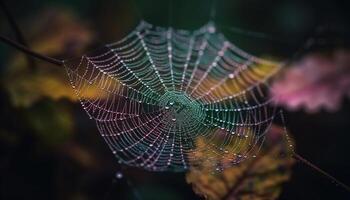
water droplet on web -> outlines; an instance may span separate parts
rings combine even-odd
[[[209,26],[208,29],[209,34],[210,33],[214,33],[215,31],[215,27],[213,26]]]
[[[205,28],[198,30],[200,34],[204,34],[208,36],[201,44],[197,44],[197,37],[182,35],[191,44],[186,44],[181,40],[172,40],[172,29],[168,32],[169,43],[167,47],[168,53],[156,55],[156,47],[162,48],[160,44],[153,40],[147,25],[141,25],[125,42],[110,44],[107,52],[98,52],[90,57],[94,63],[78,65],[81,70],[68,70],[69,77],[75,91],[79,96],[82,106],[91,119],[95,119],[99,130],[108,144],[120,148],[113,148],[113,153],[116,157],[123,156],[118,162],[122,163],[136,157],[137,161],[130,165],[155,171],[168,170],[181,170],[186,168],[188,153],[185,147],[191,145],[203,130],[213,131],[213,135],[220,134],[222,142],[236,139],[236,135],[249,138],[243,142],[249,143],[249,147],[254,147],[253,140],[262,134],[263,128],[270,116],[266,115],[254,117],[257,112],[249,110],[260,108],[265,110],[265,104],[261,104],[259,92],[252,88],[246,88],[239,95],[232,86],[232,81],[240,75],[233,71],[227,71],[225,63],[220,59],[234,61],[238,68],[249,72],[254,70],[250,66],[253,61],[260,65],[260,60],[253,57],[247,53],[242,58],[240,50],[220,36],[213,24],[209,23]],[[258,77],[252,76],[252,80],[240,79],[238,83],[247,86],[258,81]],[[221,147],[219,153],[229,156],[235,152]],[[151,28],[155,33],[159,35],[160,39],[167,39],[161,30]],[[91,92],[96,90],[95,100],[89,100],[86,91]],[[201,67],[202,63],[212,64],[206,69],[194,69],[193,65]],[[209,44],[215,46],[215,58],[207,48]],[[246,124],[259,127],[253,131],[244,128]],[[235,157],[237,163],[248,156],[243,154]],[[164,141],[169,147],[161,148],[157,141]],[[114,179],[124,178],[122,172],[117,172]],[[164,57],[164,67],[158,67],[158,59],[162,61]],[[176,64],[184,66],[184,70],[176,71]],[[249,99],[249,105],[244,92],[255,96]],[[213,166],[213,170],[223,170],[222,166]],[[146,136],[141,145],[139,136]],[[144,60],[148,63],[145,67],[139,60]],[[127,140],[119,140],[120,136],[127,137]],[[148,43],[154,45],[155,49],[148,47]],[[118,82],[111,82],[111,78],[116,78]],[[231,143],[239,148],[241,144]],[[177,61],[178,55],[184,58]],[[210,156],[209,160],[215,160],[215,157]],[[191,55],[196,52],[196,59]],[[174,48],[179,45],[185,48]],[[154,76],[147,72],[155,72]],[[126,56],[119,57],[119,53]],[[138,37],[133,37],[136,32]],[[179,137],[182,142],[177,142]],[[242,134],[247,130],[248,134]],[[142,44],[137,46],[131,44]]]
[[[120,172],[116,172],[115,177],[118,179],[122,179],[123,178],[123,174]]]

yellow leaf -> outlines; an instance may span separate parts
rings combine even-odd
[[[223,98],[238,95],[243,92],[263,82],[264,82],[280,69],[280,63],[269,62],[268,63],[252,64],[246,66],[246,68],[237,69],[235,72],[229,75],[229,78],[223,79],[222,78],[218,79],[214,79],[213,77],[209,77],[202,82],[201,87],[206,88],[211,88],[215,89],[211,94],[217,98]]]
[[[284,138],[283,128],[273,126],[270,131],[266,136],[266,140],[263,144],[259,154],[257,154],[256,158],[247,159],[231,167],[227,168],[220,172],[218,172],[213,168],[215,165],[203,162],[200,166],[196,165],[186,174],[186,179],[188,183],[192,184],[193,188],[196,193],[209,199],[217,200],[220,199],[247,199],[251,200],[276,199],[279,195],[281,191],[283,183],[289,180],[291,173],[291,168],[294,162],[293,158],[287,155],[290,149],[289,144]],[[196,156],[203,156],[203,160],[207,160],[207,157],[212,157],[211,152],[206,152],[201,149],[201,153]],[[203,146],[205,143],[201,137],[197,142],[197,148]],[[218,156],[216,161],[223,163],[226,158],[222,156]]]
[[[78,101],[78,99],[69,83],[68,79],[63,68],[56,68],[39,66],[34,73],[28,70],[21,70],[20,72],[7,76],[4,82],[4,86],[9,93],[13,105],[21,107],[26,107],[30,106],[34,103],[44,98],[49,98],[53,100],[58,100],[62,98],[67,99],[71,101]],[[90,99],[99,96],[99,92],[96,87],[89,90],[85,90],[84,97]]]
[[[69,83],[64,67],[59,67],[40,61],[36,60],[36,67],[34,70],[28,67],[25,57],[22,53],[16,53],[8,63],[6,75],[3,81],[4,88],[9,92],[11,100],[15,106],[27,107],[44,98],[56,100],[63,98],[73,101],[78,100]],[[69,57],[80,54],[92,40],[93,36],[92,32],[81,22],[74,17],[71,13],[63,10],[60,11],[50,10],[40,14],[41,20],[32,19],[28,22],[32,28],[27,30],[32,31],[28,33],[33,39],[28,42],[33,50],[42,54],[54,57]],[[95,87],[84,93],[84,98],[94,98],[99,95]]]

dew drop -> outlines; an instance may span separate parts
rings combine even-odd
[[[115,176],[116,176],[117,179],[122,179],[123,178],[123,174],[120,172],[116,172]]]

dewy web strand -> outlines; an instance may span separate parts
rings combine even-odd
[[[275,114],[274,109],[270,109],[266,102],[270,101],[261,92],[265,86],[258,81],[266,75],[258,71],[258,66],[264,64],[278,67],[272,62],[268,62],[244,52],[227,41],[221,34],[216,32],[215,24],[209,23],[194,32],[154,26],[143,21],[133,32],[119,42],[107,45],[105,49],[83,56],[79,62],[69,61],[65,63],[70,79],[77,93],[80,97],[83,107],[90,117],[95,120],[101,134],[115,155],[122,163],[154,171],[179,171],[186,170],[189,166],[203,161],[196,157],[196,152],[201,151],[197,144],[201,140],[206,143],[205,148],[231,160],[227,166],[215,166],[219,163],[211,163],[215,168],[222,169],[238,163],[255,156],[264,139],[266,132],[272,124]],[[85,97],[87,92],[92,89],[99,89],[100,97],[92,101]],[[214,157],[208,157],[207,160],[214,160]]]
[[[229,158],[230,162],[224,166],[216,164],[214,157],[209,156],[206,158],[218,171],[256,156],[276,115],[276,110],[267,106],[271,100],[263,92],[269,89],[267,80],[285,64],[271,62],[251,55],[238,48],[219,33],[212,22],[195,31],[178,30],[154,26],[142,21],[137,28],[121,40],[95,52],[83,56],[77,61],[70,60],[62,61],[39,54],[1,35],[0,40],[32,56],[56,65],[65,66],[74,90],[78,96],[85,111],[95,121],[102,136],[121,163],[154,171],[181,171],[204,160],[195,156],[200,150],[197,144],[199,139],[205,142],[204,148],[223,158]],[[349,191],[349,187],[313,165],[296,153],[295,158],[310,166]],[[99,90],[99,98],[89,99],[87,93],[92,89]],[[273,70],[266,72],[260,70],[260,65],[271,66]],[[241,146],[250,146],[246,150]]]

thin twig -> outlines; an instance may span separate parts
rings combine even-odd
[[[31,50],[25,46],[16,42],[12,41],[12,40],[5,37],[1,35],[0,36],[0,41],[1,41],[19,50],[28,55],[41,60],[51,63],[55,65],[62,66],[63,64],[63,60],[60,60],[50,57],[40,54]]]
[[[0,6],[4,13],[9,23],[15,34],[17,41],[24,46],[29,47],[28,44],[24,38],[24,37],[19,27],[10,11],[7,7],[3,0],[0,0]],[[34,67],[35,69],[35,61],[27,54],[25,54],[29,67],[33,69]]]
[[[323,170],[318,167],[301,156],[299,154],[295,153],[294,153],[293,157],[297,160],[301,162],[315,170],[340,186],[349,192],[350,192],[350,187],[337,179]]]

